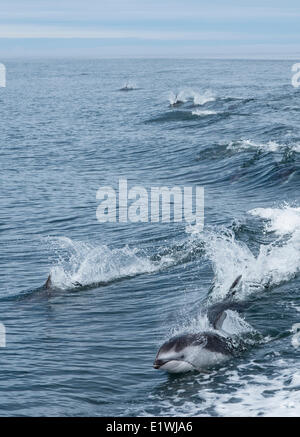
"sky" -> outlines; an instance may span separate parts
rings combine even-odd
[[[300,59],[300,0],[294,0],[162,0],[1,0],[0,13],[0,58],[25,56],[76,57],[174,57],[227,58]]]

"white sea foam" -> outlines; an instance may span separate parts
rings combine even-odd
[[[279,150],[282,146],[276,142],[270,141],[267,143],[257,143],[248,139],[246,140],[242,140],[235,142],[230,142],[230,143],[227,148],[233,150],[233,149],[237,150],[254,149],[261,149],[266,151],[275,152]]]
[[[267,152],[278,152],[283,151],[287,149],[292,152],[300,153],[300,144],[293,144],[291,145],[281,144],[274,141],[270,141],[265,143],[255,142],[249,139],[242,140],[236,141],[231,141],[227,147],[228,150],[232,150],[241,151],[249,149],[255,149]]]
[[[272,364],[273,374],[269,375],[261,373],[249,377],[249,375],[242,376],[236,371],[232,372],[228,372],[227,385],[238,385],[238,390],[234,393],[231,391],[227,393],[216,393],[209,389],[209,395],[204,394],[206,408],[212,407],[217,415],[224,416],[299,416],[300,412],[300,393],[299,389],[300,383],[300,375],[298,366],[282,359],[278,359]],[[234,402],[234,398],[238,398],[238,402]],[[251,367],[246,365],[243,367]]]
[[[266,229],[269,232],[274,232],[278,235],[292,234],[296,231],[300,230],[300,207],[292,207],[288,205],[284,205],[283,207],[279,208],[257,208],[250,211],[250,214],[260,217],[267,220]]]
[[[298,417],[300,413],[300,374],[297,360],[286,360],[274,356],[271,362],[257,371],[258,364],[252,361],[239,366],[237,370],[222,369],[222,381],[215,380],[216,372],[196,377],[193,382],[188,381],[184,384],[188,392],[193,394],[188,397],[185,391],[180,388],[173,394],[169,395],[167,399],[161,400],[159,394],[154,396],[153,402],[161,407],[159,416],[190,416],[251,417],[260,416],[279,417],[283,416],[290,417]],[[146,409],[143,414],[150,415]]]
[[[193,115],[202,116],[212,115],[216,115],[217,113],[216,111],[206,110],[194,110],[196,111],[192,111],[192,113]]]

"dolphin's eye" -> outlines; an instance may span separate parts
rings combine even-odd
[[[183,359],[184,357],[184,355],[182,355],[179,357]]]

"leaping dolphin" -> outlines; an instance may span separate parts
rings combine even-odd
[[[184,373],[194,370],[203,371],[207,368],[223,362],[233,356],[236,349],[236,345],[232,338],[224,336],[215,332],[202,332],[198,333],[189,333],[176,336],[165,342],[158,351],[153,366],[156,369],[164,370],[170,373]],[[213,305],[207,310],[207,314],[209,321],[214,329],[221,331],[224,321],[227,316],[226,310],[231,309],[239,309],[240,305],[232,300],[242,276],[239,276],[233,283],[229,290],[227,297],[224,301]]]

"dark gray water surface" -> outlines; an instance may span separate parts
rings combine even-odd
[[[277,61],[163,60],[7,60],[7,87],[0,89],[1,114],[0,267],[0,321],[7,327],[6,348],[0,348],[0,415],[97,415],[300,415],[300,393],[299,351],[293,325],[299,322],[300,216],[299,203],[300,93],[291,86],[291,62]],[[224,281],[228,285],[241,270],[250,281],[261,283],[266,276],[270,287],[249,291],[246,285],[240,300],[251,298],[252,304],[243,316],[252,333],[252,346],[241,356],[206,374],[191,374],[172,377],[151,368],[157,348],[171,333],[198,329],[201,324],[200,310],[214,278],[221,294]],[[186,223],[99,224],[96,217],[98,187],[106,185],[117,186],[120,177],[127,178],[129,186],[205,186],[205,227],[203,233],[191,230]],[[169,107],[169,94],[180,90],[185,97],[183,106]],[[51,292],[41,288],[51,270],[56,287]],[[135,89],[127,92],[118,91],[128,79],[135,84]],[[71,286],[75,279],[85,285],[101,282],[100,286],[78,288]]]

